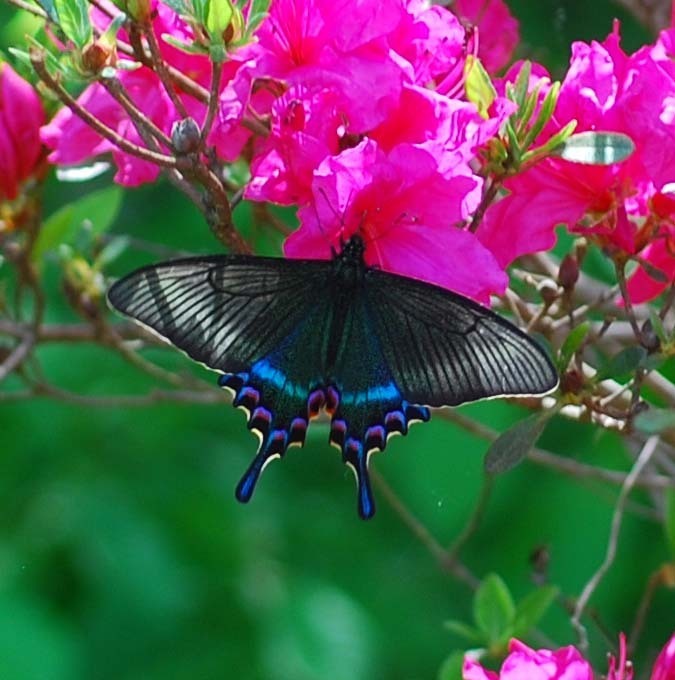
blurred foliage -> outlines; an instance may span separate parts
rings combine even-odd
[[[356,517],[351,476],[327,442],[327,427],[314,424],[304,451],[292,450],[283,466],[271,466],[250,506],[236,504],[232,490],[256,448],[242,414],[229,407],[166,404],[138,409],[34,401],[2,405],[0,484],[0,679],[11,680],[216,680],[235,677],[241,680],[410,680],[436,677],[445,658],[467,642],[443,622],[483,620],[471,592],[444,572],[380,496],[378,516],[366,524]],[[531,555],[544,549],[549,555],[548,578],[561,590],[556,604],[545,613],[539,627],[559,645],[575,642],[564,598],[578,593],[603,558],[616,490],[591,480],[574,480],[528,462],[498,479],[483,521],[461,556],[480,577],[496,571],[489,586],[502,594],[507,625],[514,625],[515,610],[533,592]],[[463,528],[480,492],[486,444],[437,415],[433,422],[391,442],[385,455],[376,457],[374,465],[432,532],[450,542]],[[629,629],[649,574],[668,559],[668,546],[659,524],[631,513],[625,518],[617,561],[594,598],[594,608],[611,639],[592,629],[593,661],[601,667],[615,631]],[[548,63],[556,76],[563,72],[572,39],[602,39],[612,29],[607,17],[622,16],[625,47],[634,48],[647,36],[614,3],[581,1],[533,3],[515,0],[510,4],[523,25],[523,54]],[[218,250],[198,213],[166,183],[125,193],[112,231],[198,253]],[[129,394],[149,389],[153,382],[101,347],[56,344],[39,348],[49,380],[87,394]],[[628,458],[623,439],[588,425],[553,419],[542,436],[542,447],[602,467],[625,469]],[[53,229],[71,229],[74,209],[63,207],[96,189],[109,188],[110,174],[84,185],[50,182],[45,204]],[[675,597],[672,591],[655,600],[640,648],[651,655],[671,631]],[[524,415],[517,407],[497,401],[467,406],[462,411],[501,430]],[[52,282],[48,313],[61,320],[77,320],[62,296],[56,262],[47,263],[43,274]],[[0,46],[15,43],[32,24],[4,5],[0,7]],[[234,217],[261,252],[275,252],[279,237],[250,233],[248,206],[241,205]],[[132,249],[112,266],[120,274],[154,257]],[[180,354],[153,350],[168,368],[192,370]]]

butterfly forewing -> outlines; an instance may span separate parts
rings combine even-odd
[[[109,289],[108,298],[113,307],[147,326],[208,367],[223,372],[235,372],[243,370],[275,348],[309,315],[311,309],[326,304],[324,299],[331,263],[320,261],[304,261],[300,263],[274,258],[255,258],[225,255],[178,260],[140,269],[118,281]]]
[[[373,326],[379,337],[385,358],[396,383],[407,401],[431,406],[456,405],[469,401],[503,395],[543,394],[554,388],[558,381],[557,373],[548,355],[534,340],[498,315],[466,298],[423,282],[377,270],[368,270],[366,290]]]

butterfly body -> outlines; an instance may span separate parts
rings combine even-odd
[[[248,427],[260,436],[259,450],[235,491],[239,501],[249,501],[264,467],[294,445],[303,446],[309,421],[325,409],[331,418],[330,441],[342,451],[343,460],[356,472],[359,514],[366,519],[375,513],[368,473],[369,454],[384,449],[392,433],[406,434],[411,423],[430,420],[429,406],[456,405],[466,401],[506,394],[536,394],[548,391],[557,385],[557,374],[545,353],[535,342],[504,319],[466,298],[429,284],[369,267],[364,260],[364,243],[357,234],[330,260],[291,260],[235,255],[189,258],[143,268],[116,282],[108,293],[112,306],[156,331],[194,359],[221,373],[219,384],[233,392],[233,403],[248,413]]]

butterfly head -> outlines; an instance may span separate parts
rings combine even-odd
[[[342,244],[342,249],[340,253],[340,259],[355,263],[359,263],[363,262],[366,246],[360,234],[354,233],[347,241]]]

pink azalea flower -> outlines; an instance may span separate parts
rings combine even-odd
[[[392,49],[412,67],[412,83],[424,86],[434,83],[437,91],[445,92],[462,82],[464,61],[466,54],[466,31],[455,14],[440,5],[430,5],[424,0],[407,0],[407,14],[397,28],[389,37],[389,43]]]
[[[546,650],[533,650],[518,640],[512,639],[509,644],[509,652],[499,672],[490,671],[484,668],[476,661],[467,656],[465,659],[462,674],[463,680],[593,680],[593,674],[590,666],[573,646],[564,647],[554,651]]]
[[[451,179],[437,172],[437,161],[428,151],[403,143],[386,153],[372,140],[365,140],[356,147],[324,160],[314,175],[313,192],[314,202],[298,211],[301,226],[285,241],[284,252],[289,257],[329,258],[353,233],[360,232],[366,244],[366,261],[385,270],[422,279],[452,289],[486,303],[493,292],[503,292],[508,280],[492,255],[473,234],[452,225],[465,219],[476,206],[480,196],[480,184],[467,167],[463,175],[459,170]]]
[[[246,188],[245,197],[251,200],[270,201],[282,204],[305,204],[311,200],[313,172],[327,156],[339,153],[343,117],[339,114],[339,96],[329,90],[322,90],[313,94],[301,86],[294,86],[272,104],[272,128],[269,136],[263,142],[252,162],[251,169],[252,178]]]
[[[486,69],[491,73],[495,73],[504,67],[511,59],[514,51],[520,39],[518,22],[511,14],[506,4],[501,0],[457,0],[452,6],[458,15],[478,28],[478,55]]]
[[[655,663],[650,680],[675,680],[675,632],[661,651]]]
[[[39,136],[39,129],[44,120],[44,112],[41,101],[32,86],[15,73],[7,63],[1,63],[0,68],[0,200],[16,198],[23,182],[31,176],[41,155],[41,144]]]

